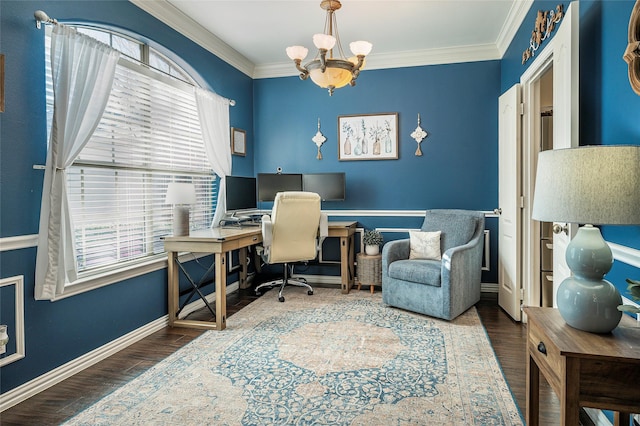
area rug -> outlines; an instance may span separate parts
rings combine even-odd
[[[339,289],[317,288],[311,297],[302,289],[286,289],[286,302],[280,303],[272,290],[228,319],[227,330],[207,332],[144,373],[68,421],[69,425],[446,425],[521,425],[523,421],[474,307],[451,323],[384,306],[379,292],[372,295],[367,291],[342,294]]]

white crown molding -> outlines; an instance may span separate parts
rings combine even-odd
[[[245,74],[252,77],[254,73],[254,64],[237,51],[182,12],[174,6],[165,0],[128,0],[133,4],[174,29],[229,64]]]
[[[491,44],[482,45],[460,46],[452,48],[427,49],[423,50],[407,51],[383,54],[372,54],[367,57],[366,67],[363,72],[370,70],[409,67],[444,64],[497,60],[501,59],[501,55],[495,45]],[[292,61],[255,66],[254,79],[295,76],[299,75]]]
[[[508,16],[495,44],[460,46],[452,48],[432,49],[400,52],[385,54],[373,54],[368,57],[366,69],[370,70],[470,62],[493,60],[501,59],[530,8],[534,0],[514,0]],[[298,74],[292,62],[287,61],[256,66],[248,59],[179,10],[166,0],[128,0],[133,4],[166,24],[245,74],[255,79],[296,76]]]
[[[517,0],[513,2],[507,18],[504,25],[501,30],[496,41],[496,46],[500,54],[501,59],[506,52],[514,37],[520,27],[533,3],[533,0]]]

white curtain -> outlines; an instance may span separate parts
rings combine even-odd
[[[218,193],[217,207],[210,227],[216,226],[224,216],[226,209],[225,177],[231,174],[232,166],[230,139],[229,100],[209,91],[199,88],[195,88],[198,111],[206,153],[213,170],[220,178]]]
[[[56,25],[53,30],[51,45],[51,58],[54,98],[54,112],[43,186],[36,267],[35,298],[39,300],[51,300],[63,291],[65,284],[77,279],[77,265],[75,257],[72,220],[69,214],[66,168],[70,166],[91,137],[101,118],[110,94],[119,53],[106,45],[63,25]]]

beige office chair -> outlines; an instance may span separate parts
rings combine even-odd
[[[292,278],[293,268],[290,263],[312,260],[316,258],[319,245],[328,233],[328,225],[327,216],[321,213],[321,198],[317,193],[292,191],[276,193],[271,216],[266,215],[262,217],[263,252],[262,256],[267,264],[284,263],[284,278],[261,284],[254,290],[258,296],[265,287],[281,286],[278,295],[279,302],[284,302],[283,291],[286,285],[293,285],[307,288],[309,296],[313,294],[313,289],[304,278]]]

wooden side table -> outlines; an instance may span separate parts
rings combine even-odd
[[[363,253],[359,253],[357,256],[358,286],[358,290],[360,290],[362,284],[370,286],[370,291],[373,295],[375,285],[381,285],[382,271],[382,258],[381,254],[375,255],[367,255]]]
[[[556,308],[536,308],[530,307],[523,310],[528,315],[527,372],[527,388],[526,423],[530,426],[539,425],[539,385],[541,372],[560,400],[561,410],[561,425],[579,425],[579,408],[582,406],[615,411],[615,425],[629,425],[630,413],[640,413],[640,394],[637,387],[640,382],[640,325],[628,316],[624,315],[618,327],[608,334],[596,334],[575,329],[565,323]]]

